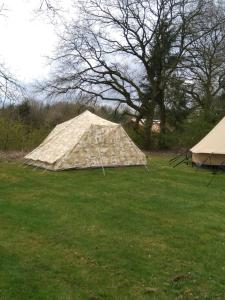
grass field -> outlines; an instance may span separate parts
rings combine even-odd
[[[150,172],[138,167],[107,169],[105,178],[100,169],[62,172],[54,173],[24,168],[15,162],[8,163],[0,162],[0,299],[8,300],[47,299],[87,299],[91,300],[106,299],[225,299],[225,174],[215,175],[215,179],[207,186],[213,175],[207,171],[184,166],[180,166],[174,169],[168,165],[168,156],[154,156],[151,162]]]

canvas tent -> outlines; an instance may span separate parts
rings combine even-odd
[[[202,140],[190,150],[192,153],[192,161],[197,164],[200,165],[208,165],[219,166],[225,165],[225,117],[202,139]]]
[[[89,111],[85,111],[84,113],[64,123],[57,125],[42,143],[35,149],[32,152],[25,156],[25,162],[28,164],[52,170],[60,170],[74,168],[109,167],[116,166],[142,165],[146,165],[146,157],[134,143],[130,139],[120,124],[113,123],[97,116]]]

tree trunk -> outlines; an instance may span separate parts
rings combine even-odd
[[[204,98],[203,102],[204,106],[203,107],[204,113],[204,117],[206,121],[212,122],[212,121],[214,118],[214,112],[212,107],[213,99],[212,95],[211,95],[208,93]]]
[[[162,134],[165,134],[166,132],[166,111],[165,104],[162,102],[161,102],[159,107],[160,109],[160,130]]]
[[[166,135],[165,137],[166,131],[166,109],[164,101],[164,100],[163,96],[158,102],[159,103],[160,117],[160,130],[159,141],[159,145],[160,149],[166,149],[168,146],[166,142]]]
[[[150,150],[152,142],[152,129],[154,114],[154,110],[150,112],[149,113],[146,117],[144,126],[144,130],[145,148],[146,150]]]

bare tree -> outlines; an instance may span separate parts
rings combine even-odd
[[[61,5],[59,0],[39,0],[39,1],[35,10],[35,14],[40,15],[40,14],[43,15],[43,14],[48,17],[49,20],[54,24],[58,23],[58,19],[62,19],[61,13],[63,12],[63,9]]]
[[[0,62],[0,106],[3,107],[5,105],[13,102],[16,101],[18,95],[22,90],[21,86],[20,85],[13,75],[12,75],[4,64]],[[0,17],[5,18],[7,15],[7,7],[4,1],[0,1]]]
[[[146,121],[146,135],[147,145],[150,141],[150,132],[156,107],[159,108],[162,132],[165,132],[166,124],[166,90],[170,80],[176,73],[178,77],[181,65],[194,43],[213,30],[210,26],[198,33],[193,34],[194,24],[203,16],[207,0],[195,1],[191,0],[89,0],[80,6],[80,12],[81,16],[79,21],[66,26],[65,34],[61,38],[61,43],[57,56],[54,60],[57,66],[53,79],[47,85],[48,95],[63,94],[74,94],[80,92],[90,95],[93,99],[116,102],[118,105],[125,104],[132,108],[137,118],[137,122],[143,117]]]
[[[42,9],[55,10],[56,8],[55,9],[55,4],[53,4],[51,0],[41,0],[40,3],[39,9],[42,10]]]
[[[211,5],[208,5],[204,19],[201,19],[197,25],[198,32],[200,32],[206,28],[214,28],[214,30],[207,31],[209,32],[194,42],[191,49],[188,54],[186,70],[187,74],[186,75],[189,79],[186,92],[191,95],[197,107],[204,111],[205,115],[207,119],[215,110],[215,108],[217,97],[221,94],[225,87],[225,59],[224,55],[225,43],[225,26],[224,21],[225,17],[224,10],[224,5],[221,4],[216,6],[211,0]]]

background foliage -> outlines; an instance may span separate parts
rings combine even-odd
[[[103,106],[87,104],[83,102],[72,102],[62,101],[51,104],[45,104],[39,101],[26,99],[19,104],[14,104],[0,108],[0,151],[17,150],[28,151],[39,145],[41,142],[57,124],[68,120],[78,115],[87,109],[102,117],[117,123],[121,123],[131,138],[140,148],[145,150],[145,134],[143,126],[136,127],[135,123],[131,123],[130,111],[124,108],[120,109],[116,112],[114,108],[110,106]],[[168,123],[168,129],[166,133],[152,133],[151,150],[160,150],[164,149],[173,150],[189,149],[214,127],[223,115],[223,109],[212,117],[207,119],[202,111],[189,112],[183,119],[172,116],[172,112],[169,112],[168,117],[171,120]]]

